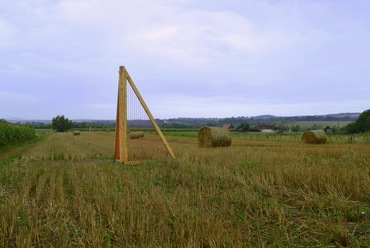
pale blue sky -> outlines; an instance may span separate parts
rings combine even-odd
[[[27,119],[49,119],[61,113],[69,118],[114,119],[116,111],[118,70],[119,65],[125,65],[151,110],[155,118],[190,117],[216,117],[249,116],[268,114],[283,116],[324,114],[347,112],[361,112],[369,108],[370,76],[370,1],[364,0],[212,0],[10,0],[0,0],[0,118],[17,117]]]

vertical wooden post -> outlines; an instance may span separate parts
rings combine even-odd
[[[115,159],[121,162],[128,162],[128,154],[126,140],[127,142],[127,75],[126,70],[124,66],[120,66],[119,71],[119,82],[118,95],[117,108],[116,125],[115,148]]]
[[[118,87],[117,105],[116,117],[115,130],[115,151],[114,158],[116,161],[120,161],[120,142],[119,138],[120,134],[119,130],[120,116],[120,112],[121,112],[119,108],[120,92],[120,86],[119,88]],[[119,83],[119,87],[120,85]]]

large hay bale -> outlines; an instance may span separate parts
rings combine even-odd
[[[138,139],[142,137],[144,137],[144,132],[142,131],[139,131],[135,132],[130,132],[130,139]]]
[[[220,127],[211,127],[205,126],[200,129],[198,133],[198,141],[199,147],[204,147],[208,148],[213,147],[226,147],[231,146],[231,142],[232,142],[230,134],[228,129]]]
[[[73,135],[80,135],[80,131],[78,130],[74,130],[73,133]]]
[[[313,144],[325,144],[327,141],[327,134],[322,130],[308,130],[310,131],[305,131],[302,136],[301,139],[304,143]]]

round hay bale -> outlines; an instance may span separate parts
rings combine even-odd
[[[220,127],[211,127],[205,126],[200,129],[198,133],[198,143],[199,147],[204,147],[208,148],[215,147],[226,147],[231,146],[231,142],[232,142],[230,134],[228,129]]]
[[[142,137],[144,137],[144,132],[142,131],[139,131],[135,132],[130,132],[130,139],[138,139]]]
[[[310,131],[305,131],[302,136],[301,139],[304,143],[313,144],[325,144],[327,141],[327,134],[322,130],[308,130]]]
[[[78,130],[74,130],[73,133],[73,135],[80,135],[80,131]]]

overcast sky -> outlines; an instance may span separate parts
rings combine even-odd
[[[370,1],[365,0],[134,0],[0,0],[0,118],[49,119],[62,114],[71,119],[114,119],[116,112],[118,73],[119,66],[124,64],[154,116],[158,118],[187,117],[223,117],[271,114],[281,116],[310,115],[349,112],[361,112],[370,108]]]

